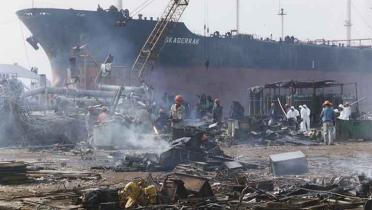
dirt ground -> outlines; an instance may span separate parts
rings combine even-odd
[[[49,150],[33,151],[26,149],[0,149],[0,161],[24,161],[35,167],[38,166],[48,169],[63,171],[89,172],[101,175],[102,179],[60,179],[56,180],[51,177],[40,177],[36,180],[29,183],[17,185],[0,185],[0,209],[30,209],[23,206],[25,202],[35,205],[48,205],[45,200],[39,198],[48,195],[53,195],[54,199],[63,203],[54,202],[52,206],[64,206],[69,205],[73,208],[77,201],[65,200],[61,198],[68,198],[70,193],[77,189],[106,186],[117,187],[122,187],[135,177],[146,177],[150,173],[142,172],[115,172],[107,170],[90,170],[91,166],[99,164],[104,165],[113,162],[109,154],[113,151],[96,151],[93,159],[83,160],[81,156],[68,151]],[[306,176],[344,176],[364,173],[372,177],[372,168],[371,164],[372,158],[372,142],[356,142],[350,143],[345,142],[330,146],[262,146],[238,145],[223,148],[226,154],[236,158],[238,160],[246,162],[256,163],[260,165],[260,170],[248,170],[247,173],[252,173],[270,176],[269,165],[269,155],[285,152],[294,151],[301,151],[306,154],[309,165],[309,174]],[[151,173],[155,177],[167,172]]]
[[[267,166],[269,163],[269,155],[274,154],[295,151],[301,151],[306,155],[309,165],[309,175],[332,176],[344,176],[364,173],[369,176],[372,176],[372,168],[371,164],[372,158],[372,142],[342,142],[332,146],[320,145],[322,146],[260,146],[254,147],[246,145],[236,145],[229,148],[224,148],[225,153],[238,159],[249,161],[259,161]]]

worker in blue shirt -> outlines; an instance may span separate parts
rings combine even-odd
[[[331,102],[327,100],[323,104],[323,109],[320,116],[321,119],[323,124],[323,135],[324,143],[328,145],[333,145],[334,143],[335,135],[336,133],[335,128],[335,124],[336,116]]]

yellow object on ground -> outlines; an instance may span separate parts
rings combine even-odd
[[[129,208],[133,208],[139,205],[146,206],[144,205],[152,204],[156,204],[157,202],[157,190],[155,186],[153,185],[148,186],[144,189],[145,182],[143,179],[139,179],[128,183],[121,191],[119,191],[120,206],[125,209]]]
[[[157,202],[157,191],[155,186],[153,185],[149,185],[151,186],[146,187],[144,190],[147,201],[150,204],[156,204]]]
[[[130,208],[135,207],[138,203],[142,194],[140,186],[137,183],[133,182],[129,182],[124,188],[121,192],[121,195],[122,201],[126,199],[127,201],[125,205],[125,208]]]

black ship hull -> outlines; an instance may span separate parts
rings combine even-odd
[[[361,49],[328,45],[320,45],[288,41],[283,42],[255,39],[247,35],[230,35],[222,36],[218,35],[206,37],[191,33],[183,23],[172,23],[172,29],[166,39],[157,63],[152,72],[150,82],[158,93],[183,94],[196,99],[195,94],[205,93],[222,98],[226,105],[233,100],[239,100],[243,102],[247,99],[247,89],[252,86],[282,80],[315,80],[330,79],[342,82],[358,82],[361,95],[367,95],[370,87],[369,82],[372,77],[372,50],[368,48]],[[107,55],[111,54],[115,56],[114,65],[131,66],[139,51],[156,22],[152,20],[126,19],[120,12],[104,12],[51,9],[29,9],[18,11],[18,16],[30,30],[47,54],[52,67],[54,84],[58,86],[63,85],[71,54],[71,49],[76,46],[87,46],[92,54],[101,63]],[[127,71],[119,74],[128,75]]]

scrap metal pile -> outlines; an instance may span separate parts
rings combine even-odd
[[[371,188],[372,180],[364,176],[334,177],[329,178],[317,177],[293,177],[277,178],[269,176],[263,177],[247,172],[243,168],[235,169],[226,169],[222,171],[209,171],[191,167],[186,170],[176,169],[171,173],[154,178],[150,175],[147,179],[136,178],[121,189],[114,189],[104,188],[87,190],[82,196],[80,201],[86,209],[123,209],[127,208],[136,209],[246,209],[265,210],[316,209],[357,209],[369,204],[368,197],[372,194]]]
[[[230,143],[227,145],[236,144],[266,145],[306,145],[304,146],[319,145],[321,142],[321,133],[319,129],[312,128],[312,130],[305,132],[301,132],[288,126],[286,119],[278,120],[275,124],[269,125],[268,123],[269,119],[266,117],[260,117],[255,116],[251,117],[246,117],[239,121],[240,128],[235,130],[233,136],[231,136],[232,130],[228,124],[227,132],[231,137],[229,140],[228,136],[220,136],[221,141],[225,143]]]

